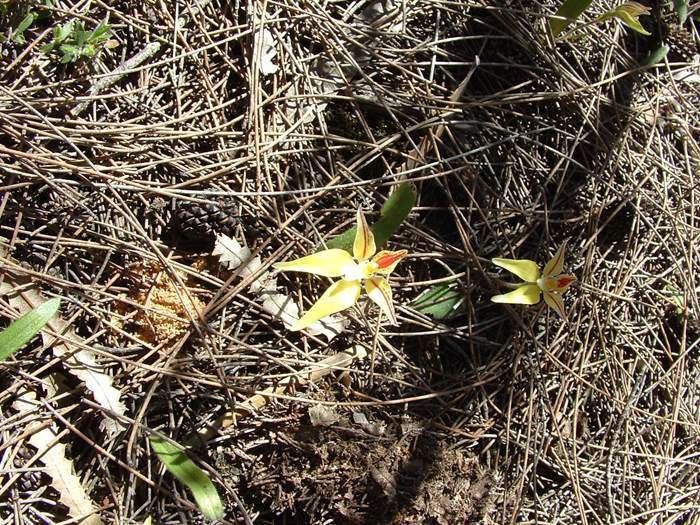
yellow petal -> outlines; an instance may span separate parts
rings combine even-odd
[[[361,292],[361,285],[360,281],[350,281],[341,279],[329,287],[319,299],[290,329],[294,331],[301,330],[320,319],[353,306],[357,301]]]
[[[340,249],[328,249],[299,259],[272,264],[274,268],[285,271],[291,271],[306,272],[327,277],[338,277],[343,276],[349,265],[354,264],[352,257],[347,251]]]
[[[396,266],[407,254],[407,250],[391,251],[383,250],[378,253],[375,256],[372,260],[374,266],[373,271],[379,273],[387,275],[394,270]]]
[[[537,304],[540,300],[540,293],[541,291],[536,284],[526,284],[509,293],[495,296],[491,298],[491,301],[497,303],[524,304]]]
[[[386,280],[382,278],[372,278],[365,281],[365,289],[370,299],[378,305],[388,318],[393,325],[398,325],[393,304],[391,288]]]
[[[540,276],[539,268],[535,262],[525,259],[512,259],[494,258],[492,260],[493,264],[503,268],[514,274],[527,282],[534,283]]]
[[[543,274],[546,277],[556,276],[560,274],[563,268],[564,256],[566,245],[566,240],[559,248],[554,256],[547,264],[544,269]]]
[[[560,294],[556,292],[543,292],[544,299],[547,305],[554,310],[565,320],[567,319],[564,304]]]
[[[366,220],[360,208],[357,209],[357,230],[353,246],[353,253],[356,260],[361,261],[368,259],[374,255],[376,251],[376,247],[373,234],[370,229]]]

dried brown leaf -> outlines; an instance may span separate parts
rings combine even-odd
[[[73,462],[66,455],[66,446],[58,440],[57,428],[53,424],[44,428],[40,428],[43,423],[32,416],[37,406],[35,393],[30,391],[23,391],[12,406],[19,412],[31,417],[32,421],[29,425],[28,431],[36,430],[29,438],[29,443],[36,448],[40,456],[39,460],[45,465],[47,474],[52,478],[52,485],[60,495],[60,502],[68,508],[69,516],[84,525],[101,525],[102,521],[93,504],[73,470]],[[55,388],[50,381],[45,381],[44,385],[47,389],[50,398],[55,392]]]

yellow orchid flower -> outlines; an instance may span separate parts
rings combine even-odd
[[[562,295],[576,279],[574,275],[562,274],[564,254],[566,242],[558,250],[555,255],[547,264],[542,273],[536,263],[530,260],[509,259],[495,258],[491,260],[494,264],[507,270],[526,282],[510,293],[495,296],[490,299],[497,303],[524,304],[537,304],[540,300],[540,293],[544,298],[546,304],[557,312],[562,318],[566,319],[566,315]]]
[[[291,330],[302,330],[320,319],[353,306],[361,296],[362,282],[370,299],[376,303],[387,316],[392,324],[397,325],[392,298],[391,288],[385,278],[407,254],[407,250],[391,251],[383,250],[377,253],[374,237],[361,210],[357,210],[357,231],[353,245],[353,254],[341,249],[328,249],[299,259],[273,264],[274,268],[281,270],[305,272],[327,277],[343,277],[328,288],[315,304],[292,326]]]

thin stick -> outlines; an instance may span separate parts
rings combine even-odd
[[[97,95],[116,83],[145,61],[157,53],[160,49],[160,42],[152,42],[135,55],[122,63],[108,76],[106,76],[97,81],[91,88],[88,96],[92,97]],[[73,116],[77,116],[86,109],[90,101],[84,101],[77,105],[71,112]]]

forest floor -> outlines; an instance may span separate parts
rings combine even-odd
[[[190,1],[0,0],[0,283],[2,327],[50,297],[61,297],[60,314],[36,340],[0,365],[0,523],[58,523],[90,514],[82,523],[199,523],[204,521],[188,489],[164,469],[148,440],[153,435],[169,437],[210,476],[225,506],[225,523],[346,524],[680,524],[700,522],[700,384],[698,294],[700,283],[700,72],[697,65],[698,26],[693,13],[684,23],[660,0],[641,21],[652,36],[639,35],[615,20],[594,22],[614,2],[598,2],[555,40],[547,25],[559,1],[332,0]],[[402,190],[415,203],[385,247],[409,252],[389,277],[398,321],[395,327],[364,294],[357,305],[335,315],[333,331],[290,331],[287,305],[307,311],[329,285],[329,278],[272,270],[272,264],[312,253],[355,224],[357,208],[375,225],[388,198]],[[578,279],[563,296],[567,320],[541,302],[531,306],[491,302],[519,279],[490,262],[494,258],[530,259],[541,268],[566,243],[563,271]],[[223,244],[244,256],[240,266],[221,253]],[[282,311],[270,306],[270,297],[287,300]],[[436,299],[430,305],[415,299],[428,292]],[[662,45],[669,52],[649,60]]]

